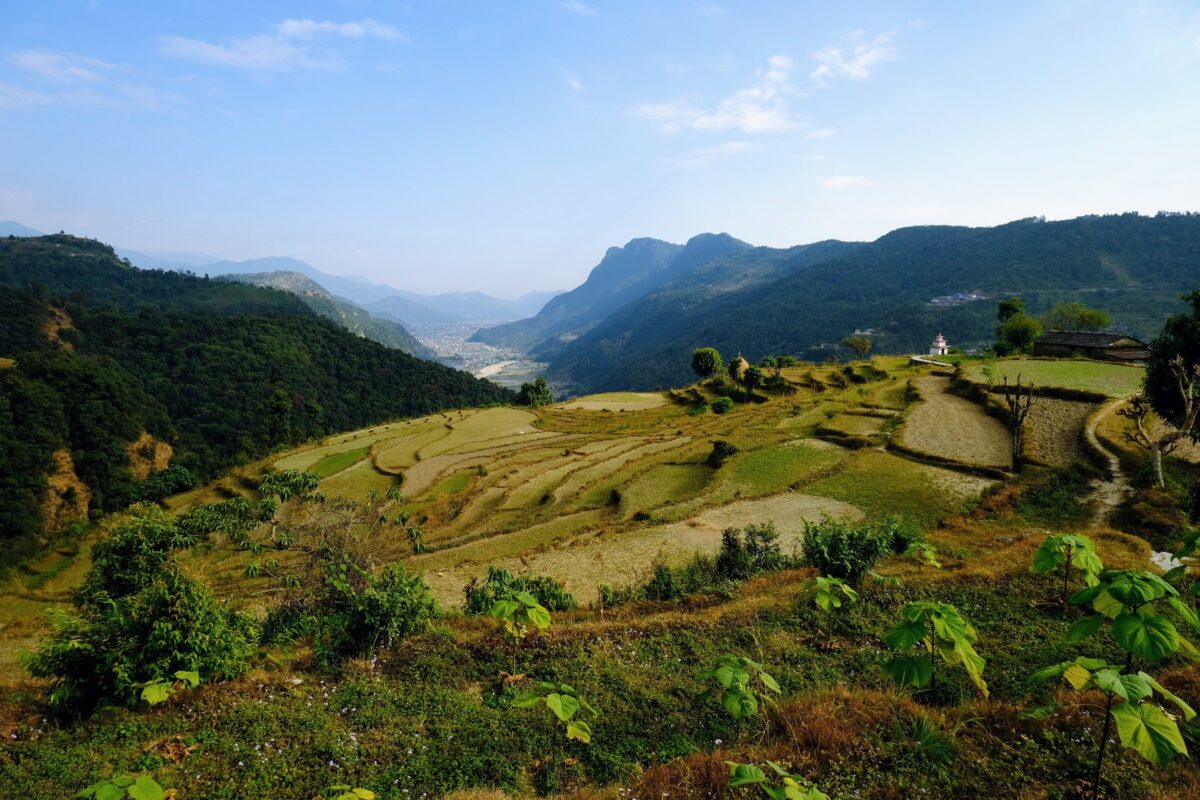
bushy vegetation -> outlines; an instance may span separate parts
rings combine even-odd
[[[896,518],[890,518],[880,522],[858,525],[828,519],[816,524],[806,524],[802,560],[805,565],[813,567],[822,575],[840,578],[856,588],[882,558],[896,552],[903,552],[920,537],[911,525]]]
[[[181,670],[199,673],[207,680],[240,675],[248,666],[255,634],[251,621],[219,602],[205,585],[181,572],[173,551],[187,540],[161,512],[147,509],[142,516],[115,530],[95,547],[93,565],[74,601],[78,617],[60,615],[56,620],[56,631],[28,661],[29,670],[35,676],[51,680],[45,694],[52,707],[69,713],[86,712],[103,702],[132,706],[141,701],[144,685],[169,679]]]
[[[464,612],[470,615],[488,614],[498,600],[510,597],[518,592],[526,592],[536,598],[540,604],[551,611],[566,611],[577,607],[576,601],[559,582],[546,576],[527,575],[515,576],[506,570],[489,565],[486,578],[482,581],[473,581],[464,588],[465,600]]]

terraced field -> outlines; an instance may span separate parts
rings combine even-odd
[[[518,571],[533,570],[563,579],[582,602],[595,598],[599,584],[633,581],[657,559],[675,563],[717,548],[723,527],[773,521],[792,548],[804,524],[824,516],[853,519],[908,512],[929,526],[983,489],[988,483],[871,449],[853,451],[813,437],[819,427],[884,441],[882,435],[906,401],[905,384],[915,373],[900,359],[876,360],[886,378],[848,384],[839,369],[810,367],[785,370],[784,377],[797,386],[797,393],[739,406],[726,415],[693,414],[663,393],[615,393],[587,397],[537,410],[498,408],[433,415],[346,434],[273,458],[274,467],[316,470],[326,494],[358,498],[399,485],[405,498],[398,504],[422,527],[428,552],[414,557],[405,535],[387,535],[375,544],[380,561],[404,559],[425,574],[443,604],[458,605],[463,585],[493,563]],[[707,462],[715,440],[731,442],[739,451],[718,467]],[[213,557],[204,570],[219,574],[236,566]]]
[[[948,393],[949,379],[930,375],[917,378],[914,382],[923,400],[913,410],[904,424],[896,440],[906,448],[934,457],[969,465],[1008,469],[1012,466],[1011,437],[1006,427],[984,411],[982,407],[971,401]]]
[[[1128,397],[1140,390],[1143,373],[1142,367],[1115,363],[1075,359],[1058,360],[1036,359],[1007,359],[994,362],[991,366],[993,373],[992,382],[998,384],[1007,377],[1012,384],[1020,377],[1026,383],[1032,382],[1038,386],[1050,386],[1094,392],[1113,397]],[[967,368],[967,376],[974,381],[983,382],[987,380],[986,372],[988,365],[980,363]]]

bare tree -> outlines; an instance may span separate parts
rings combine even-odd
[[[1200,364],[1194,364],[1190,369],[1185,365],[1182,355],[1177,355],[1168,362],[1181,403],[1181,412],[1178,427],[1163,419],[1158,426],[1151,419],[1152,410],[1146,397],[1140,393],[1130,398],[1128,407],[1117,410],[1119,415],[1134,422],[1135,429],[1124,434],[1126,440],[1142,448],[1150,454],[1156,487],[1161,488],[1165,486],[1162,464],[1163,456],[1174,451],[1183,439],[1193,435],[1200,412],[1200,399],[1196,395],[1197,382],[1200,377]]]
[[[1007,376],[1004,377],[1004,393],[1005,401],[1009,411],[1009,423],[1012,433],[1012,461],[1014,468],[1021,466],[1024,436],[1024,424],[1036,397],[1034,385],[1022,386],[1019,373],[1014,387],[1010,387]]]

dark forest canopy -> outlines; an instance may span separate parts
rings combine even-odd
[[[452,408],[511,402],[513,394],[493,384],[356,336],[315,315],[293,295],[249,285],[126,266],[105,245],[61,235],[31,239],[0,239],[0,356],[16,360],[15,366],[0,369],[0,546],[20,540],[27,545],[43,524],[39,503],[57,450],[70,451],[77,475],[91,492],[89,511],[94,515],[123,507],[137,495],[130,468],[127,445],[145,431],[175,447],[175,461],[205,479],[230,466],[309,439],[386,420]]]

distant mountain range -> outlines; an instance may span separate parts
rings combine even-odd
[[[322,271],[303,261],[289,257],[270,257],[236,261],[223,261],[200,253],[150,254],[115,246],[117,255],[144,269],[165,269],[211,276],[261,274],[274,272],[299,273],[311,279],[332,295],[367,309],[374,315],[409,327],[461,323],[497,323],[522,319],[536,314],[548,300],[560,293],[556,291],[531,292],[514,299],[501,299],[477,292],[457,292],[437,294],[423,294],[407,291],[359,277],[336,275]],[[41,236],[40,232],[15,222],[0,220],[0,236]]]
[[[1167,315],[1180,309],[1179,294],[1200,286],[1200,215],[1164,213],[1151,217],[1130,213],[1048,222],[1036,217],[988,228],[927,226],[898,229],[870,243],[827,241],[785,249],[753,247],[723,234],[702,234],[682,246],[653,239],[635,239],[622,248],[611,248],[583,285],[552,300],[533,318],[478,331],[476,340],[522,348],[549,362],[548,375],[558,388],[573,393],[679,385],[690,380],[689,357],[693,348],[709,345],[756,360],[768,354],[785,353],[816,361],[847,354],[839,342],[857,330],[872,330],[876,353],[923,352],[935,333],[944,332],[954,346],[985,347],[993,340],[997,298],[1020,293],[1034,314],[1059,302],[1077,300],[1110,312],[1116,329],[1145,338],[1154,335]],[[932,300],[961,294],[982,299],[949,304]]]

